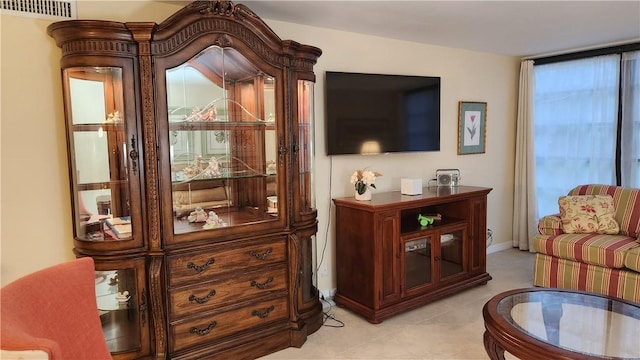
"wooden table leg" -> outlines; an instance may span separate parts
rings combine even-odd
[[[504,354],[505,350],[495,341],[488,331],[485,331],[483,336],[485,349],[491,360],[505,360]]]

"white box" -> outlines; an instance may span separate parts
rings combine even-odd
[[[401,181],[401,194],[408,195],[418,195],[422,194],[422,180],[420,179],[410,179],[402,178]]]

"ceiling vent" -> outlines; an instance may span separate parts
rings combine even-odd
[[[34,18],[52,19],[56,20],[67,19],[77,19],[76,8],[76,0],[68,0],[64,1],[52,0],[0,0],[0,14]]]

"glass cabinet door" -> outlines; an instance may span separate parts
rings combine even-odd
[[[275,77],[257,68],[237,50],[211,46],[182,64],[166,70],[167,129],[171,198],[163,200],[171,205],[171,217],[173,225],[173,235],[179,235],[275,221],[279,219],[282,207],[278,194],[278,177],[281,164],[277,126],[282,119],[277,119],[276,96],[278,84]]]
[[[419,238],[403,240],[403,259],[402,268],[404,272],[403,277],[403,282],[404,286],[403,291],[406,293],[433,283],[434,267],[433,268],[434,252],[432,235],[427,235]]]
[[[294,183],[299,195],[293,199],[299,199],[294,205],[296,220],[300,221],[300,226],[304,226],[304,220],[311,218],[315,224],[316,212],[315,195],[313,190],[314,126],[313,116],[314,112],[314,82],[306,80],[297,80],[297,126],[296,151],[297,169],[298,177]],[[317,281],[317,260],[316,247],[317,239],[315,235],[317,230],[315,225],[311,229],[310,236],[299,236],[301,241],[300,250],[304,259],[303,262],[304,266],[301,270],[301,280],[302,298],[301,307],[308,303],[313,303],[318,296]]]
[[[299,212],[304,214],[315,211],[316,206],[313,188],[313,171],[314,145],[314,125],[313,118],[314,110],[313,106],[314,102],[314,82],[303,80],[299,80],[297,85],[298,93],[297,106],[298,104],[298,112],[297,116],[298,120],[298,141],[299,145],[298,154],[298,170],[299,174],[298,185],[300,199]]]
[[[463,254],[465,233],[464,229],[459,229],[440,234],[440,278],[444,280],[452,276],[463,273],[466,269],[464,263],[465,263]]]
[[[403,290],[405,294],[421,290],[426,286],[444,281],[455,280],[456,276],[466,272],[464,245],[466,234],[466,224],[455,227],[450,227],[446,232],[434,231],[417,238],[413,237],[402,240],[403,260],[401,267],[403,274]]]
[[[139,215],[132,219],[132,209],[139,208],[139,199],[138,190],[132,187],[131,179],[138,176],[138,153],[135,132],[135,118],[127,122],[125,98],[127,83],[132,87],[131,75],[123,76],[123,69],[119,67],[72,67],[63,70],[66,105],[69,155],[71,173],[75,239],[82,242],[99,242],[120,243],[119,247],[130,247],[132,239],[137,238],[136,244],[142,243],[140,237],[136,235],[136,221]]]
[[[133,353],[140,355],[148,354],[149,350],[147,296],[144,285],[144,260],[125,263],[119,263],[115,265],[96,263],[95,282],[97,305],[103,331],[108,348],[112,354]]]

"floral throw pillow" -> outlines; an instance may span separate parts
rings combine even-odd
[[[615,234],[619,234],[619,225],[614,217],[615,211],[613,199],[610,195],[582,195],[580,196],[563,196],[558,199],[562,224],[564,233],[588,233]]]

